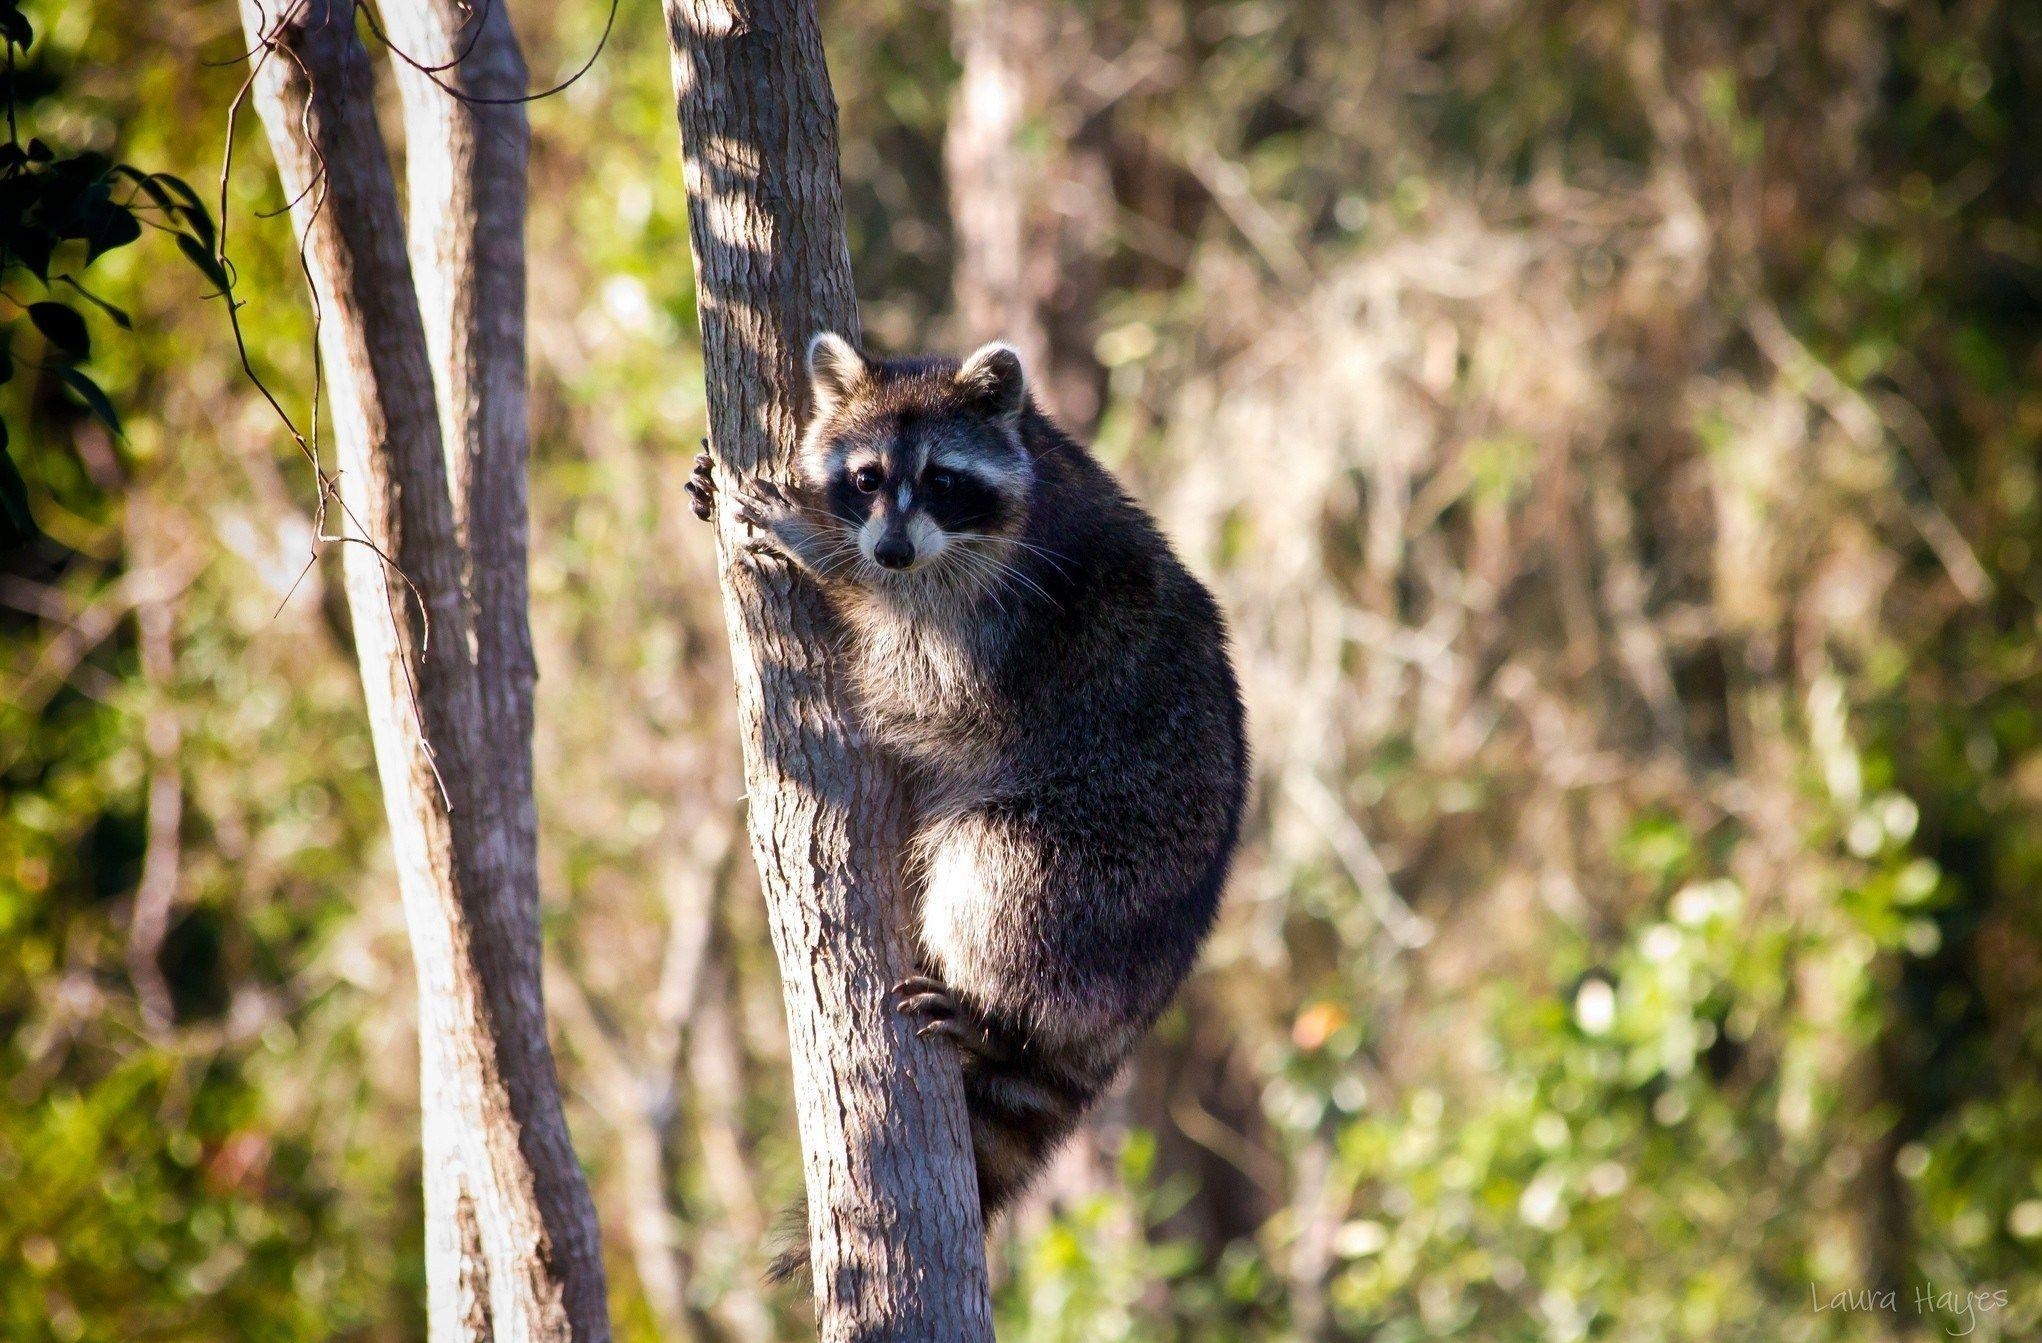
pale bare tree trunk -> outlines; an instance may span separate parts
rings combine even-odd
[[[724,511],[718,539],[748,784],[750,831],[782,974],[808,1191],[815,1298],[823,1340],[991,1340],[982,1232],[958,1066],[944,1050],[918,1039],[889,1005],[888,987],[905,972],[895,863],[901,825],[897,788],[877,761],[861,751],[828,648],[829,617],[820,592],[782,566],[743,558],[743,527]],[[807,384],[801,370],[806,340],[820,328],[857,336],[857,314],[842,221],[834,107],[812,0],[667,0],[715,456],[723,473],[783,475],[798,437]]]
[[[1017,345],[1049,410],[1081,434],[1095,425],[1103,407],[1104,375],[1093,348],[1094,311],[1103,281],[1101,265],[1112,239],[1115,202],[1106,153],[1086,133],[1100,98],[1082,82],[1094,57],[1086,9],[1047,0],[953,0],[953,45],[961,67],[943,150],[955,244],[953,294],[966,346],[997,337]]]
[[[525,610],[523,283],[524,116],[515,108],[459,106],[444,92],[413,86],[407,99],[419,288],[414,288],[394,182],[375,116],[372,72],[348,0],[242,1],[255,72],[254,92],[321,306],[320,349],[339,452],[341,517],[347,593],[419,985],[430,1331],[434,1340],[607,1340],[609,1328],[594,1209],[568,1141],[542,1001],[530,748],[532,670]],[[524,84],[514,39],[499,5],[480,7],[484,25],[466,59],[441,79],[517,94]],[[453,0],[393,0],[384,11],[407,54],[428,66],[447,62],[461,14]]]
[[[172,922],[180,878],[184,794],[180,765],[183,741],[180,718],[171,696],[175,670],[174,627],[174,594],[151,590],[137,597],[135,608],[138,658],[150,699],[143,726],[143,740],[149,760],[147,843],[132,906],[126,960],[148,1031],[161,1036],[175,1026],[174,1002],[159,960]],[[128,552],[138,568],[154,570],[160,561],[156,558],[158,529],[139,489],[130,497],[125,524]]]

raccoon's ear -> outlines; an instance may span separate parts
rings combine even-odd
[[[866,361],[846,339],[834,332],[825,331],[814,335],[808,346],[806,360],[817,414],[826,414],[847,398],[867,377],[869,370]]]
[[[1020,356],[1015,348],[1001,341],[981,346],[964,361],[956,376],[956,385],[979,407],[995,419],[1011,419],[1021,412],[1026,398],[1026,380]]]

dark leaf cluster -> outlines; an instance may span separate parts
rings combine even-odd
[[[49,375],[116,434],[122,432],[117,413],[104,391],[82,367],[93,351],[88,311],[123,331],[131,328],[130,315],[90,290],[79,275],[105,254],[137,241],[149,227],[173,235],[181,251],[215,284],[226,289],[212,217],[191,186],[175,176],[147,171],[92,151],[63,155],[39,138],[20,138],[16,70],[36,34],[17,0],[0,0],[0,42],[4,42],[7,139],[0,147],[0,385],[10,381],[21,366]],[[11,456],[9,427],[0,419],[0,552],[14,549],[36,535],[24,478]],[[27,355],[16,355],[15,342],[23,317],[33,340]]]

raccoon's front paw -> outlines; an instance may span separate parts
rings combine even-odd
[[[940,980],[927,976],[913,976],[894,986],[892,992],[897,999],[895,1010],[903,1015],[923,1019],[915,1034],[920,1038],[943,1037],[967,1054],[992,1063],[1006,1061],[1007,1053],[992,1037],[992,1033],[979,1015],[959,1000],[951,989]]]
[[[713,521],[716,498],[713,460],[706,450],[708,441],[704,440],[704,451],[695,458],[692,475],[683,487],[690,498],[692,511],[700,520]]]
[[[761,477],[747,481],[741,481],[727,494],[738,518],[754,528],[770,532],[797,516],[800,509],[780,486]],[[713,520],[719,500],[727,493],[718,489],[717,468],[704,439],[704,450],[694,460],[693,469],[684,489],[691,501],[691,509],[698,518],[706,521]]]
[[[732,505],[739,519],[768,537],[780,537],[798,521],[801,508],[782,487],[765,478],[754,478],[739,485],[731,494]]]
[[[691,476],[684,487],[696,517],[712,522],[720,504],[728,506],[738,520],[746,524],[754,533],[739,545],[747,555],[777,555],[787,559],[797,557],[802,508],[781,486],[762,478],[739,481],[723,489],[717,483],[718,468],[707,451],[697,456]]]

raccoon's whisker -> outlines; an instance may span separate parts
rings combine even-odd
[[[1069,562],[1069,557],[1060,554],[1045,546],[1018,538],[1008,537],[1006,543],[1019,549],[1039,556],[1057,568],[1058,572],[1067,575],[1068,571],[1063,566]]]
[[[975,598],[982,600],[990,600],[1003,618],[1012,614],[1006,601],[1007,587],[1002,581],[998,570],[986,563],[985,557],[969,549],[962,549],[959,554],[968,561],[966,571],[974,581],[976,589]]]
[[[1031,590],[1053,606],[1062,607],[1050,593],[1018,567],[1007,563],[982,550],[966,550],[975,562],[999,578],[1004,585],[1020,584]]]
[[[825,536],[825,547],[820,553],[819,558],[826,563],[849,558],[858,549],[855,541],[839,536]]]
[[[845,526],[845,520],[830,509],[801,504],[789,498],[788,505],[791,511],[820,519],[825,523],[835,527]]]
[[[965,547],[966,553],[971,554],[977,563],[999,575],[1003,583],[1009,586],[1018,584],[1027,588],[1057,609],[1062,610],[1062,604],[1039,582],[1022,567],[1004,560],[987,550],[976,547]],[[1059,576],[1066,576],[1059,570]]]
[[[1012,571],[983,555],[972,555],[973,570],[979,581],[982,594],[986,599],[990,599],[1004,615],[1008,610],[1006,597],[1015,590]]]
[[[1028,588],[1052,605],[1061,609],[1061,605],[1052,595],[1021,568],[981,551],[978,556],[981,561],[1006,578]]]
[[[1013,538],[977,532],[953,532],[948,534],[951,541],[959,543],[970,553],[996,563],[1002,563],[995,552],[1002,546],[1012,545],[1027,549],[1035,549]]]
[[[838,527],[845,525],[845,520],[830,509],[817,507],[803,503],[784,486],[780,492],[779,503],[791,512],[812,516]]]
[[[1069,572],[1064,566],[1070,558],[1041,545],[1010,536],[1001,536],[972,532],[952,533],[953,539],[1011,546],[1039,556],[1056,568],[1060,576],[1069,578]]]
[[[991,598],[1004,616],[1006,607],[998,601],[999,594],[996,585],[982,563],[980,557],[967,547],[960,546],[948,553],[954,560],[961,588],[967,588],[966,600],[977,600]]]
[[[818,567],[827,578],[854,571],[862,559],[862,551],[854,539],[835,537],[818,557]]]

